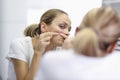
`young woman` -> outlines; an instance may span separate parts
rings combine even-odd
[[[63,43],[65,39],[69,36],[69,32],[71,28],[71,22],[69,18],[67,13],[59,9],[49,9],[51,10],[47,10],[41,17],[40,22],[37,28],[33,30],[32,34],[33,33],[34,37],[29,37],[31,36],[20,38],[19,38],[15,40],[11,43],[9,52],[8,57],[11,62],[10,64],[11,66],[14,65],[13,72],[10,69],[8,70],[13,73],[10,73],[8,75],[8,80],[33,80],[35,73],[36,75],[36,71],[37,71],[41,61],[41,58],[45,53],[46,52],[50,50],[55,50],[57,47],[62,46]],[[14,76],[11,76],[12,75]]]

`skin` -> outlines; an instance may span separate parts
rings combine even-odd
[[[73,40],[74,38],[72,36],[71,38],[67,38],[65,39],[63,44],[62,47],[64,49],[71,49],[72,47]]]
[[[56,48],[56,46],[61,46],[66,38],[69,36],[69,32],[71,28],[71,22],[68,16],[64,14],[59,14],[52,22],[50,25],[48,25],[43,22],[41,24],[41,28],[42,34],[37,36],[33,38],[32,37],[32,42],[34,50],[34,53],[31,65],[29,68],[29,64],[26,62],[16,59],[12,59],[12,60],[14,64],[15,72],[16,72],[17,80],[34,80],[34,77],[37,71],[40,64],[40,61],[43,54],[47,51],[52,50]]]

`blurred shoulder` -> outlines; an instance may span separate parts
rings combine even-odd
[[[59,59],[63,60],[69,58],[71,58],[73,55],[74,51],[71,49],[68,50],[64,49],[62,50],[56,50],[47,52],[43,57],[43,60],[61,60]]]
[[[110,65],[113,63],[113,64],[116,63],[118,64],[120,61],[120,52],[116,51],[113,52],[105,57],[106,60],[104,61],[111,64]]]

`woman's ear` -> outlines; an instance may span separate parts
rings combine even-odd
[[[40,26],[41,28],[41,32],[47,32],[47,27],[46,23],[42,22],[41,22]]]
[[[76,35],[80,30],[79,27],[76,27],[75,33],[75,37]]]

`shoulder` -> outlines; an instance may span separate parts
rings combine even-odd
[[[63,65],[61,64],[66,64],[70,62],[71,62],[72,59],[74,59],[73,52],[72,50],[60,50],[58,51],[50,51],[45,54],[42,59],[41,66],[41,67],[46,68],[49,68],[47,66],[51,67],[55,67],[56,65],[56,69],[58,67],[59,69],[59,66]],[[47,67],[45,67],[45,66],[46,66]]]
[[[114,62],[120,61],[120,52],[116,51],[114,51],[114,52],[110,54],[105,58],[109,60],[107,61],[114,61],[112,62],[116,61]]]
[[[114,52],[108,55],[105,59],[106,59],[105,62],[106,66],[108,64],[111,66],[115,67],[115,65],[120,67],[120,63],[119,65],[120,61],[120,53],[116,51],[114,51]]]
[[[73,50],[71,49],[69,50],[60,50],[50,51],[46,53],[43,57],[44,60],[51,59],[49,60],[53,59],[57,59],[55,60],[60,59],[64,59],[69,58],[73,56]]]
[[[12,43],[22,43],[28,41],[32,40],[31,39],[30,37],[19,37],[21,38],[17,38],[12,41]]]
[[[22,38],[17,38],[12,41],[10,45],[8,55],[7,53],[7,58],[10,60],[12,58],[18,59],[24,61],[28,61],[28,57],[31,57],[32,53],[33,55],[32,47],[31,38],[29,37],[20,37]]]
[[[21,38],[17,38],[12,41],[10,45],[11,47],[18,46],[19,46],[19,47],[31,42],[31,38],[29,37],[19,37]]]

